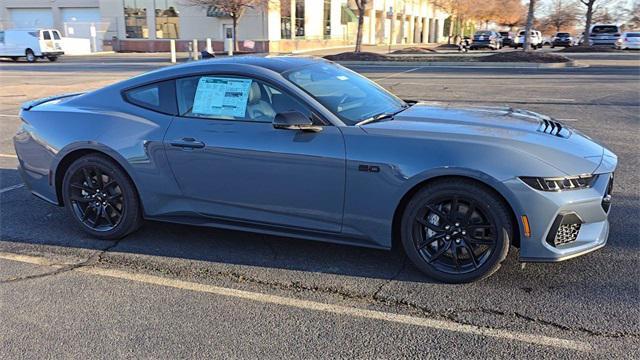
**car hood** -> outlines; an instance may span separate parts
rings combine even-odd
[[[362,126],[366,132],[382,134],[414,137],[419,136],[436,140],[448,139],[452,141],[481,142],[503,147],[513,151],[523,151],[543,161],[568,175],[577,175],[595,172],[601,162],[605,148],[587,136],[547,116],[524,110],[519,110],[506,107],[451,107],[437,103],[418,103],[398,114],[391,120],[372,123]]]

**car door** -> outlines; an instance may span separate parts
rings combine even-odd
[[[333,126],[322,126],[322,131],[316,132],[276,129],[271,124],[277,112],[298,111],[309,117],[314,116],[312,109],[287,93],[256,79],[224,75],[204,75],[175,80],[179,115],[174,119],[165,136],[166,153],[177,182],[196,213],[217,218],[332,232],[341,231],[345,185],[345,146],[340,128]]]

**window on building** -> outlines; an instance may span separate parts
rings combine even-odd
[[[126,37],[129,38],[149,38],[149,33],[146,16],[147,14],[147,9],[143,7],[147,0],[123,0],[124,13]]]
[[[175,0],[155,0],[156,33],[156,38],[178,39],[179,35],[179,13],[177,9]]]
[[[295,0],[295,37],[305,37],[305,0]]]
[[[280,4],[281,26],[281,39],[291,39],[292,37],[291,9],[291,0],[281,0]]]
[[[324,34],[325,37],[330,37],[331,33],[331,0],[324,0],[324,12],[323,16]]]

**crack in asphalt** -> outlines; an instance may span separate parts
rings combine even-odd
[[[398,278],[408,263],[404,258],[403,263],[394,275],[380,285],[372,294],[359,294],[330,286],[308,285],[298,281],[285,282],[264,280],[235,271],[212,271],[208,269],[202,269],[196,270],[195,274],[207,278],[225,278],[241,284],[249,284],[267,287],[274,290],[280,290],[296,292],[306,292],[327,294],[339,296],[345,299],[360,301],[391,307],[398,307],[416,311],[426,318],[438,318],[464,325],[471,325],[489,329],[502,329],[502,327],[475,324],[461,320],[457,316],[464,313],[476,312],[509,318],[519,319],[528,323],[535,323],[548,326],[565,331],[579,332],[589,336],[609,338],[640,338],[640,333],[626,332],[603,332],[580,327],[573,327],[529,316],[516,312],[508,312],[486,308],[474,308],[457,310],[437,311],[432,310],[423,305],[417,304],[405,299],[393,298],[379,295],[383,288]],[[110,260],[105,258],[101,263],[105,265],[116,265],[141,270],[161,272],[165,275],[180,276],[182,272],[165,268],[161,269],[155,266],[150,267],[148,262],[143,266],[130,262],[122,263],[123,258]]]
[[[406,256],[396,272],[381,284],[372,294],[359,294],[329,286],[307,285],[299,281],[292,281],[288,283],[276,281],[269,281],[246,275],[236,271],[211,271],[207,269],[201,269],[195,272],[202,276],[209,277],[227,278],[237,283],[245,283],[268,287],[275,290],[322,293],[340,296],[345,299],[368,302],[391,307],[402,307],[418,312],[427,318],[441,318],[459,324],[476,326],[489,329],[500,329],[501,327],[479,324],[459,319],[459,315],[467,313],[480,313],[508,318],[514,318],[530,323],[535,323],[565,331],[579,332],[591,336],[609,338],[640,338],[640,333],[626,332],[604,332],[581,327],[574,327],[530,316],[516,312],[509,312],[487,308],[474,308],[440,311],[434,311],[422,305],[414,303],[405,299],[399,299],[379,295],[384,288],[399,277],[408,264]],[[54,276],[75,270],[84,267],[95,266],[99,264],[110,265],[118,265],[136,269],[160,272],[166,275],[180,276],[181,272],[155,266],[142,266],[123,257],[112,259],[106,258],[105,255],[118,246],[122,240],[117,240],[108,246],[93,253],[85,260],[75,264],[53,264],[49,266],[62,266],[56,270],[46,273],[0,280],[0,284],[13,283]]]
[[[59,267],[56,270],[39,274],[30,275],[0,280],[0,284],[13,283],[20,282],[42,278],[54,276],[72,271],[84,267],[91,266],[101,261],[103,255],[119,245],[122,240],[116,240],[110,245],[102,249],[95,251],[88,257],[84,260],[78,263],[72,264],[51,264],[47,266]]]

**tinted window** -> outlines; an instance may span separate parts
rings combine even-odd
[[[173,80],[170,80],[140,87],[129,90],[125,92],[125,97],[128,102],[151,110],[167,114],[176,115],[175,89]]]
[[[595,34],[603,34],[614,33],[618,32],[618,30],[617,26],[594,26],[592,30],[592,33]]]
[[[4,43],[5,38],[5,34],[4,31],[0,31],[0,43]]]
[[[474,34],[477,36],[483,35],[484,36],[488,36],[492,35],[492,32],[490,31],[478,31]]]
[[[59,33],[57,32],[59,31],[53,31],[52,34],[53,34],[53,38],[56,40],[60,40],[61,38]]]
[[[568,33],[557,33],[557,35],[555,36],[560,37],[567,37],[571,35]]]
[[[311,112],[288,94],[282,92],[270,85],[257,80],[239,77],[221,76],[197,76],[176,80],[179,115],[189,117],[196,117],[225,120],[233,120],[272,123],[277,113],[291,111],[298,111],[310,117]]]
[[[45,40],[51,40],[51,36],[49,31],[43,31],[42,33],[44,41]]]
[[[626,36],[626,37],[633,38],[640,37],[640,33],[628,33]]]

